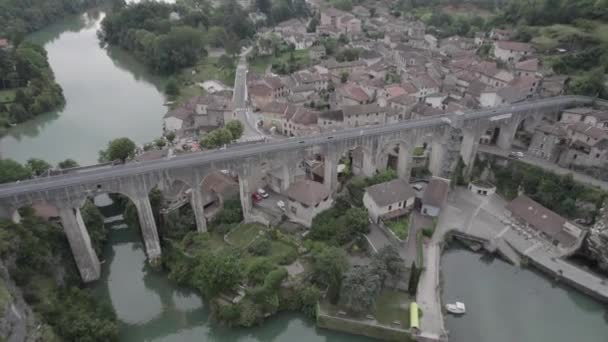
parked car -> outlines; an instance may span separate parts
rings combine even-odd
[[[285,202],[281,200],[280,199],[277,203],[277,207],[283,211],[285,211]]]
[[[263,198],[268,198],[269,196],[269,195],[264,189],[260,188],[257,190],[257,194],[258,194]]]
[[[524,157],[524,154],[525,153],[517,151],[519,152],[510,152],[508,155],[509,158],[518,159],[520,159]]]
[[[259,202],[263,200],[262,196],[261,196],[256,192],[257,193],[252,193],[252,198],[255,203]]]

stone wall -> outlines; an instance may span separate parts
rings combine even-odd
[[[352,334],[365,336],[387,341],[397,341],[404,342],[413,341],[409,330],[390,327],[376,324],[357,321],[355,320],[326,315],[318,311],[317,318],[317,326],[324,328],[348,333]]]

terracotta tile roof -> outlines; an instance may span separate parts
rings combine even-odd
[[[578,122],[569,126],[569,129],[573,130],[573,131],[598,140],[604,137],[605,137],[606,133],[605,131],[601,129],[583,122]]]
[[[521,61],[515,64],[515,68],[519,70],[527,71],[532,72],[537,72],[539,69],[539,61],[536,57],[532,59],[528,59],[528,60]]]
[[[368,194],[378,206],[385,206],[410,199],[414,197],[415,193],[412,187],[404,179],[396,179],[394,180],[378,184],[365,188],[365,190]]]
[[[329,197],[329,190],[321,183],[310,180],[302,180],[292,184],[287,190],[287,195],[290,200],[298,202],[308,206],[315,206]]]
[[[495,44],[500,48],[506,50],[510,50],[523,52],[525,51],[529,52],[533,51],[531,44],[518,42],[510,41],[496,41]]]
[[[506,208],[512,215],[538,230],[557,240],[564,245],[572,245],[577,238],[564,232],[564,227],[568,222],[567,220],[556,213],[543,206],[525,195],[521,195],[509,203]]]

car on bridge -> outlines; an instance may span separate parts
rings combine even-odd
[[[524,153],[519,151],[515,151],[517,152],[510,152],[508,155],[509,158],[514,159],[520,159],[524,157]]]

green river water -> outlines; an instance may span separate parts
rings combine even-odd
[[[128,135],[139,143],[149,141],[161,134],[162,115],[167,111],[163,105],[162,78],[149,74],[141,64],[119,49],[101,49],[95,33],[104,14],[102,10],[92,10],[82,15],[66,19],[31,36],[32,40],[44,44],[49,54],[49,59],[58,81],[64,89],[66,100],[65,108],[45,115],[10,130],[0,141],[0,154],[23,162],[32,156],[55,162],[70,157],[83,164],[94,164],[99,150],[112,138]],[[447,324],[452,341],[459,342],[603,342],[608,341],[608,326],[605,306],[572,289],[554,285],[550,280],[535,272],[515,268],[498,260],[486,262],[478,255],[459,249],[450,249],[442,258],[445,301],[460,299],[467,304],[468,313],[460,318],[448,317]],[[99,298],[110,302],[121,323],[121,341],[167,341],[183,342],[206,341],[336,341],[367,341],[367,339],[317,329],[311,321],[297,314],[281,314],[252,329],[230,329],[218,327],[210,321],[206,305],[196,293],[177,287],[167,279],[166,274],[148,269],[140,236],[134,229],[114,227],[104,254],[103,277],[93,287]]]

